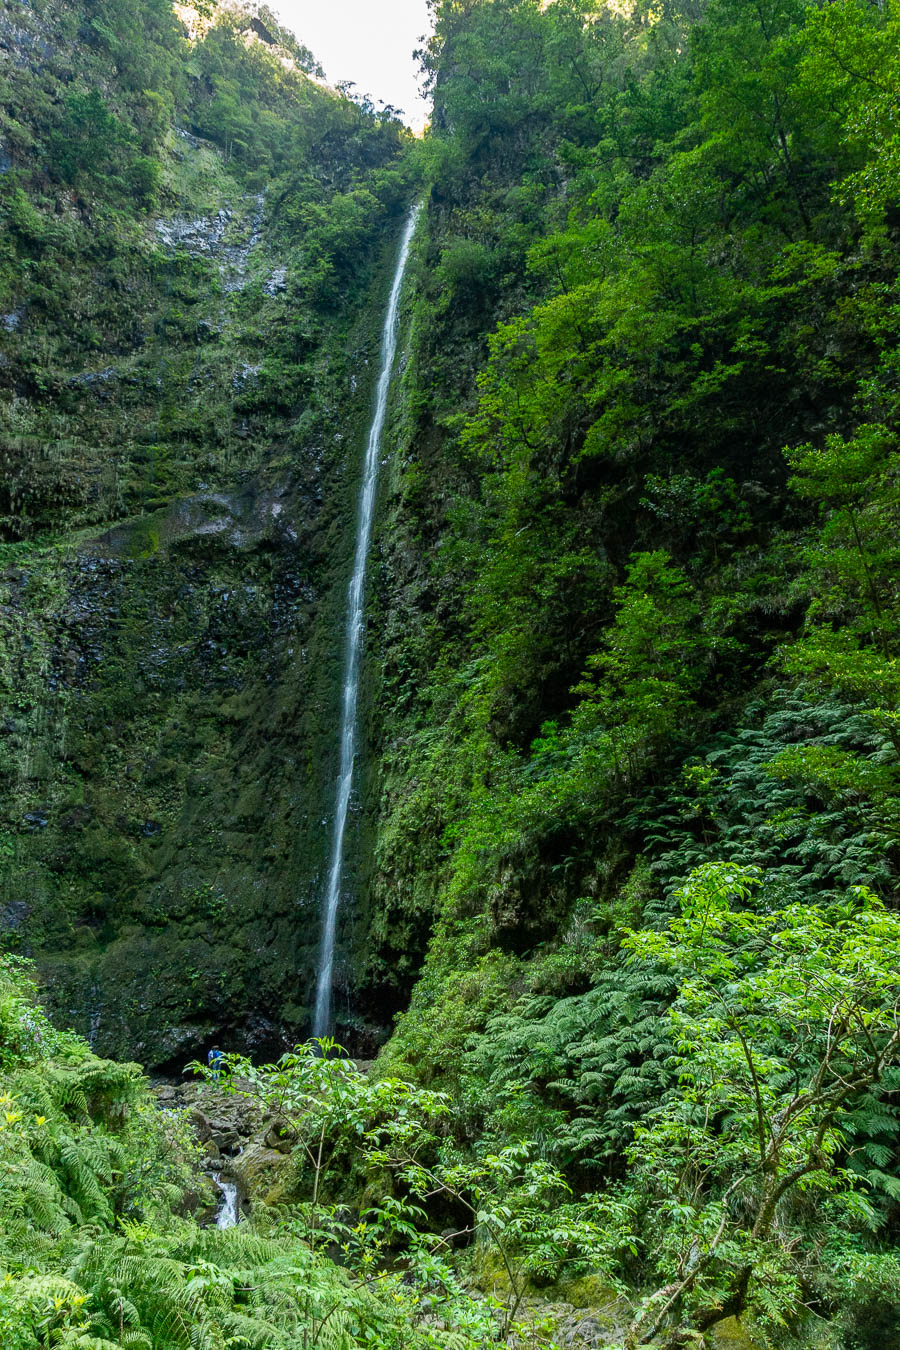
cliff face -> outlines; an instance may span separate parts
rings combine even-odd
[[[385,269],[406,197],[400,129],[310,81],[298,64],[309,54],[260,40],[243,12],[225,8],[191,45],[166,6],[90,3],[66,6],[4,4],[0,17],[4,105],[0,202],[4,225],[0,338],[0,530],[2,911],[9,944],[38,957],[53,1008],[103,1050],[160,1064],[223,1035],[258,1050],[304,1030],[319,933],[320,884],[334,777],[343,592],[350,554],[354,487],[371,394]]]
[[[736,1],[615,7],[504,0],[436,6],[437,29],[425,58],[436,99],[403,418],[385,504],[376,596],[383,632],[372,731],[379,775],[369,794],[372,834],[367,971],[371,996],[412,1008],[400,1021],[387,1058],[467,1101],[473,1120],[550,1134],[567,1113],[584,1109],[621,1147],[616,1112],[641,1110],[633,1084],[647,1075],[647,1101],[658,1090],[645,1037],[665,1003],[614,1010],[628,982],[618,948],[620,926],[654,926],[673,910],[673,896],[693,866],[737,858],[766,874],[767,904],[802,894],[805,904],[868,884],[886,897],[897,897],[897,173],[889,130],[893,114],[883,101],[869,111],[865,80],[887,59],[895,19],[873,9],[864,23],[840,6],[772,5],[765,15]],[[520,1076],[529,1079],[522,1106],[506,1110]],[[870,75],[846,72],[856,43]],[[617,1045],[601,1068],[591,1046]],[[891,764],[877,787],[868,764]]]

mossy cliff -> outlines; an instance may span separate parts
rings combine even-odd
[[[894,1066],[879,1085],[887,1114],[852,1069],[835,1088],[848,1113],[834,1133],[821,1121],[811,1151],[788,1154],[784,1125],[816,1107],[830,1070],[804,1043],[823,989],[824,1060],[851,1014],[831,965],[844,937],[825,955],[814,937],[760,936],[766,923],[853,922],[869,902],[893,925],[900,896],[900,304],[900,159],[896,136],[900,7],[895,0],[683,0],[599,6],[580,0],[439,0],[425,64],[435,99],[408,349],[373,574],[372,618],[381,635],[369,720],[367,936],[359,1000],[400,1014],[376,1068],[449,1093],[459,1148],[491,1151],[529,1138],[542,1162],[560,1167],[615,1255],[603,1258],[647,1298],[623,1342],[675,1350],[710,1344],[717,1323],[747,1343],[730,1315],[755,1314],[759,1341],[871,1350],[900,1333],[897,1248],[900,1150]],[[770,959],[785,952],[822,965],[773,988]],[[829,1166],[843,1167],[856,1214],[816,1190]],[[872,1046],[899,1045],[895,968],[884,990],[890,1028]],[[861,981],[876,988],[877,951],[850,956]],[[682,964],[664,935],[692,931],[699,944]],[[557,1251],[573,1252],[560,1217]]]
[[[660,1087],[651,1032],[665,997],[614,1012],[628,985],[617,943],[620,924],[658,924],[691,867],[723,856],[768,870],[770,904],[800,893],[810,901],[861,883],[896,898],[900,876],[897,846],[897,493],[898,171],[887,102],[869,102],[865,75],[888,57],[898,18],[891,7],[666,3],[587,13],[587,6],[496,0],[467,6],[440,4],[426,63],[436,103],[425,155],[430,184],[417,255],[409,347],[375,564],[372,615],[382,634],[371,723],[368,997],[404,1009],[387,1060],[470,1094],[472,1116],[550,1133],[569,1120],[557,1148],[593,1173],[596,1149],[624,1147],[634,1117]]]
[[[314,81],[310,56],[268,19],[228,8],[194,20],[191,38],[164,4],[4,5],[0,16],[4,87],[0,359],[2,711],[2,904],[8,943],[38,957],[53,1008],[103,1050],[161,1064],[216,1036],[258,1048],[303,1031],[318,939],[320,894],[335,765],[343,595],[351,551],[355,484],[370,404],[386,279],[408,189],[401,127]]]

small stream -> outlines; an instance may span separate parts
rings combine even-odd
[[[213,1178],[214,1183],[222,1193],[222,1199],[214,1221],[217,1228],[224,1229],[236,1226],[240,1218],[239,1203],[239,1190],[236,1182],[225,1177],[220,1173],[214,1173]]]

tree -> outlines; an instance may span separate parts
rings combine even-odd
[[[805,1241],[820,1241],[865,1224],[873,1216],[865,1180],[848,1167],[847,1144],[861,1109],[890,1123],[889,1097],[900,1088],[900,919],[865,888],[853,888],[842,903],[819,907],[799,902],[768,913],[753,904],[756,871],[713,862],[697,869],[679,893],[681,914],[663,931],[627,931],[623,944],[633,960],[674,971],[682,987],[666,1018],[678,1085],[638,1129],[630,1154],[629,1188],[648,1195],[648,1234],[663,1281],[634,1318],[625,1342],[629,1350],[656,1340],[667,1350],[686,1345],[719,1321],[751,1308],[780,1323],[801,1305],[800,1272]]]
[[[487,1300],[482,1311],[488,1320],[480,1329],[510,1335],[531,1274],[558,1274],[564,1262],[594,1257],[604,1241],[597,1224],[583,1206],[563,1204],[571,1190],[558,1170],[535,1155],[535,1145],[523,1140],[473,1157],[458,1153],[435,1133],[435,1123],[450,1113],[450,1098],[392,1077],[375,1078],[361,1072],[332,1039],[307,1042],[272,1065],[257,1066],[239,1055],[225,1055],[225,1076],[216,1085],[259,1101],[274,1117],[273,1127],[291,1142],[301,1178],[308,1180],[310,1199],[304,1214],[304,1239],[313,1251],[339,1242],[349,1266],[365,1284],[388,1277],[384,1254],[391,1251],[394,1266],[401,1259],[422,1289],[434,1286],[460,1319],[472,1312],[445,1258],[456,1240],[477,1237],[483,1249],[498,1259],[507,1283],[504,1300]],[[367,1193],[374,1199],[355,1225],[345,1223],[345,1208],[327,1201],[355,1169],[368,1173]],[[437,1205],[460,1221],[453,1234],[433,1232],[433,1211]],[[197,1063],[193,1067],[208,1078],[215,1072]]]
[[[605,650],[588,660],[588,671],[596,674],[596,684],[585,681],[575,690],[584,697],[574,719],[577,730],[587,731],[596,720],[605,728],[622,728],[620,739],[626,755],[645,753],[647,748],[660,744],[695,712],[697,694],[705,675],[712,642],[700,629],[698,604],[686,575],[664,551],[634,554],[629,564],[626,582],[613,591],[618,610],[608,632]]]
[[[886,217],[895,216],[900,198],[900,141],[897,134],[897,90],[900,66],[900,3],[896,0],[845,0],[840,4],[826,4],[810,16],[804,70],[807,85],[826,92],[833,103],[845,103],[843,122],[844,142],[856,166],[841,184],[841,196],[852,201],[859,217],[871,234],[883,234]]]
[[[74,91],[65,99],[65,117],[62,125],[51,139],[51,158],[55,172],[64,183],[75,184],[83,173],[99,173],[117,156],[121,147],[129,143],[132,138],[127,128],[111,111],[96,88],[86,92]]]
[[[900,600],[894,580],[900,558],[896,527],[898,501],[896,436],[883,425],[864,424],[851,439],[832,433],[821,448],[807,444],[785,453],[795,473],[790,484],[800,495],[819,504],[823,522],[806,554],[806,579],[815,598],[807,613],[807,628],[801,639],[783,652],[784,665],[793,673],[839,689],[869,704],[870,714],[891,739],[896,753],[900,754]]]

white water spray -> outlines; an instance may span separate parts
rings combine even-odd
[[[237,1184],[233,1181],[225,1179],[219,1172],[213,1175],[214,1182],[222,1194],[222,1200],[215,1221],[217,1227],[221,1229],[230,1228],[236,1226],[239,1220],[239,1194]]]
[[[336,804],[318,973],[313,1035],[324,1038],[330,1030],[333,965],[337,916],[341,892],[344,838],[349,808],[356,748],[357,710],[363,623],[364,582],[373,521],[381,442],[393,364],[396,353],[399,301],[412,238],[421,208],[417,206],[411,210],[405,228],[389,300],[382,337],[380,373],[372,422],[370,427],[359,503],[354,567],[348,593],[346,641],[342,706],[339,774],[336,791]]]

